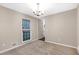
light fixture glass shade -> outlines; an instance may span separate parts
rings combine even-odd
[[[36,3],[36,7],[33,11],[34,15],[39,16],[43,15],[44,12],[42,11],[40,7],[40,3]]]

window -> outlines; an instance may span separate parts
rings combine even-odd
[[[24,19],[22,20],[22,24],[23,36],[23,41],[30,40],[30,20]]]
[[[27,20],[23,19],[22,24],[22,29],[30,29],[30,20]]]
[[[30,38],[30,31],[23,31],[23,41],[29,40]]]

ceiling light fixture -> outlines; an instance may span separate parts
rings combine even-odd
[[[34,15],[39,16],[43,15],[43,12],[40,8],[40,3],[36,3],[36,9],[33,11]]]

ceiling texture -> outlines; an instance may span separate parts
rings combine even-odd
[[[39,17],[33,14],[32,8],[36,6],[33,4],[37,4],[35,3],[0,3],[0,5],[13,10],[20,12],[33,17],[40,18],[50,15],[51,15],[62,12],[66,11],[77,8],[77,5],[79,4],[75,3],[44,3],[40,4],[40,8],[41,6],[44,12],[44,15],[40,16]]]

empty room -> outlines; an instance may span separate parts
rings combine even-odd
[[[33,1],[31,2],[27,1],[27,3],[0,3],[0,55],[78,55],[79,53],[79,4],[77,3],[50,3],[46,2],[48,3],[38,2]]]

